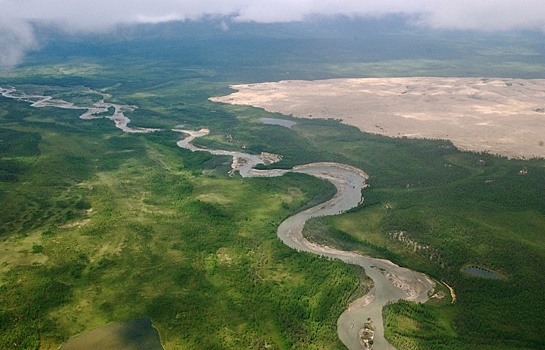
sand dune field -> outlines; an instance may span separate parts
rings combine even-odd
[[[455,146],[463,150],[482,151],[517,158],[545,157],[545,79],[471,78],[414,77],[410,78],[386,78],[336,79],[312,81],[301,81],[297,80],[237,85],[231,86],[238,91],[226,96],[212,98],[213,101],[234,104],[249,105],[300,118],[332,118],[357,127],[362,131],[396,137],[434,138],[451,140]]]

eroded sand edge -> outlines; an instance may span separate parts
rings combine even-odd
[[[332,118],[357,127],[362,131],[393,137],[404,137],[446,139],[451,140],[455,146],[463,150],[482,151],[517,158],[545,157],[545,79],[475,78],[455,78],[416,77],[412,78],[377,78],[335,79],[311,81],[296,80],[250,84],[232,85],[238,91],[226,96],[210,98],[212,101],[233,104],[249,105],[300,118]]]

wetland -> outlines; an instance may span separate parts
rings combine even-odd
[[[149,318],[141,318],[103,326],[69,340],[62,345],[59,350],[88,350],[107,349],[130,350],[146,349],[149,350],[163,350],[160,341],[158,331],[153,327]]]
[[[179,146],[195,151],[203,151],[219,155],[229,155],[233,157],[232,169],[239,172],[243,177],[264,176],[280,176],[289,171],[304,173],[326,180],[335,185],[337,192],[333,198],[288,218],[281,223],[277,231],[278,237],[289,247],[298,251],[303,251],[334,259],[338,259],[353,265],[361,266],[373,281],[373,290],[352,303],[338,321],[338,333],[340,338],[347,347],[352,350],[361,349],[360,334],[369,319],[377,324],[373,339],[373,348],[379,350],[392,348],[384,337],[382,310],[386,304],[402,299],[420,302],[425,302],[434,290],[436,284],[427,276],[398,266],[387,260],[376,259],[324,246],[317,245],[304,238],[302,234],[305,223],[311,218],[329,215],[336,215],[356,207],[362,203],[361,193],[368,177],[366,173],[359,169],[347,165],[335,163],[314,163],[297,166],[290,170],[273,170],[251,171],[258,164],[262,164],[262,160],[247,154],[236,152],[226,152],[222,150],[202,149],[189,145],[189,141],[207,134],[208,130],[196,132],[185,130],[177,130],[189,134],[188,141],[178,142]],[[241,167],[239,158],[246,159]]]

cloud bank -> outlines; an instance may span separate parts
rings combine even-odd
[[[29,23],[33,21],[55,26],[67,32],[106,32],[121,24],[154,23],[189,20],[196,20],[213,17],[222,18],[235,22],[253,22],[264,23],[302,21],[313,15],[327,16],[342,15],[350,17],[378,17],[392,14],[403,15],[411,19],[411,24],[437,29],[500,31],[523,29],[545,31],[545,7],[542,0],[402,0],[202,0],[80,0],[76,1],[56,0],[0,0],[0,65],[7,66],[16,64],[27,50],[35,48],[35,40]]]
[[[24,53],[37,47],[37,45],[32,28],[25,20],[16,20],[12,19],[6,20],[2,19],[0,22],[0,68],[9,68],[14,66],[20,62],[24,57]]]

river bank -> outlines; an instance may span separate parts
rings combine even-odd
[[[124,105],[106,102],[104,101],[112,96],[102,93],[102,99],[91,106],[79,106],[73,103],[58,99],[54,99],[50,96],[34,95],[30,95],[20,91],[13,87],[4,88],[0,86],[0,94],[4,97],[13,99],[24,102],[30,103],[31,106],[36,108],[51,107],[76,110],[86,110],[79,118],[88,120],[105,118],[114,122],[116,127],[127,133],[146,133],[159,131],[161,129],[134,127],[129,127],[130,120],[124,113],[133,111],[139,107],[132,105]],[[114,112],[110,115],[99,115],[101,114],[108,113],[112,108]]]

